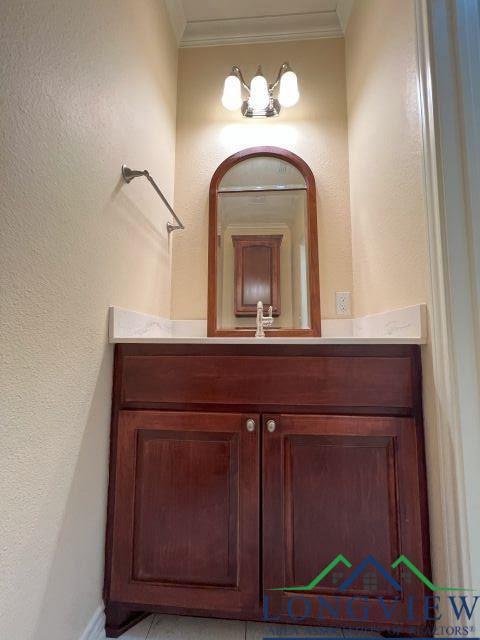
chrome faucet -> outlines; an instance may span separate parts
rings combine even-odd
[[[265,337],[264,327],[271,327],[273,323],[273,308],[270,304],[269,308],[269,312],[268,316],[263,316],[263,305],[262,301],[258,301],[257,305],[256,324],[256,329],[255,338],[261,338]]]

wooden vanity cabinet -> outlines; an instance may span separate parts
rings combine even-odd
[[[403,553],[427,576],[430,572],[422,425],[420,356],[418,346],[300,345],[127,345],[116,346],[113,404],[105,586],[107,637],[116,637],[150,611],[254,620],[294,621],[288,614],[290,596],[302,596],[302,606],[312,609],[302,623],[384,629],[415,628],[420,635],[427,631],[421,621],[412,624],[401,605],[387,622],[374,605],[368,621],[350,619],[347,601],[353,597],[404,603],[407,596],[423,598],[423,584],[394,569],[392,574],[402,588],[400,593],[371,568],[343,591],[340,586],[369,554],[386,569]],[[309,591],[276,590],[280,587],[306,586],[340,553],[353,567],[339,566]],[[329,605],[318,620],[316,609],[319,596]]]

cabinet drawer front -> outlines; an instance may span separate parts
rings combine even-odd
[[[414,403],[412,384],[412,359],[407,356],[403,357],[265,356],[199,355],[126,355],[123,359],[121,403],[125,406],[156,403],[175,404],[215,405],[302,406],[410,408]]]

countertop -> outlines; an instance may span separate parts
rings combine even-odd
[[[295,345],[370,344],[426,344],[426,309],[424,303],[413,306],[355,319],[342,319],[322,320],[322,337],[269,337],[263,338],[247,337],[206,337],[206,322],[202,320],[171,320],[113,306],[109,311],[109,342],[114,343],[189,344],[287,344]]]

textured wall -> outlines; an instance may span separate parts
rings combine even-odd
[[[121,163],[127,161],[134,167],[149,168],[169,197],[173,197],[177,50],[162,2],[155,0],[62,0],[3,0],[0,45],[1,70],[1,189],[0,205],[1,365],[0,492],[3,514],[0,520],[1,559],[0,638],[7,640],[76,640],[101,600],[112,357],[112,348],[107,345],[107,305],[116,304],[153,313],[169,314],[169,250],[164,226],[168,216],[147,182],[122,186],[119,177]]]
[[[354,314],[359,316],[427,301],[427,273],[426,225],[422,169],[422,146],[417,79],[416,38],[414,0],[362,0],[355,2],[346,33],[346,65],[348,108],[348,125],[354,297]]]
[[[273,145],[287,148],[301,156],[312,167],[317,183],[321,303],[323,317],[335,316],[334,290],[352,290],[352,278],[348,178],[348,160],[344,52],[344,39],[326,39],[314,41],[188,49],[181,50],[179,59],[175,204],[186,225],[186,231],[176,235],[173,242],[172,293],[172,312],[174,318],[205,318],[207,309],[208,191],[211,177],[216,168],[226,157],[243,148],[260,145]],[[293,109],[285,109],[277,119],[255,121],[243,119],[239,112],[228,112],[220,103],[224,79],[233,64],[239,64],[249,81],[260,62],[268,79],[273,78],[286,59],[298,73],[301,95],[300,101]]]

